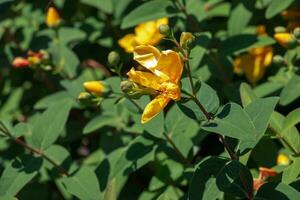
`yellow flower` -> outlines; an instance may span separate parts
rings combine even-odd
[[[84,82],[83,85],[86,91],[91,93],[97,96],[101,96],[105,91],[106,93],[106,87],[103,82],[99,81],[87,81],[89,82]]]
[[[128,34],[126,35],[118,41],[119,45],[123,48],[124,48],[126,52],[131,53],[133,52],[135,47],[141,45],[155,45],[159,43],[159,42],[163,37],[164,36],[160,34],[158,27],[163,24],[168,24],[168,20],[167,18],[163,18],[153,21],[151,21],[143,23],[135,27],[135,33],[133,34]]]
[[[235,59],[234,64],[234,72],[238,74],[240,74],[244,72],[247,79],[252,83],[254,83],[261,79],[264,76],[266,68],[270,65],[272,61],[273,51],[272,47],[258,47],[260,48],[255,48],[249,51],[249,53],[242,55]]]
[[[183,64],[181,59],[178,53],[172,50],[160,51],[154,47],[150,45],[142,45],[134,48],[134,60],[147,69],[149,71],[137,71],[132,68],[127,74],[130,80],[142,86],[155,90],[158,94],[145,108],[141,119],[141,123],[146,123],[154,117],[163,110],[170,100],[174,100],[176,101],[180,99],[180,88],[179,83],[183,69]]]
[[[281,46],[286,47],[287,47],[289,43],[293,40],[293,38],[292,34],[288,33],[276,33],[274,36],[275,39]]]
[[[61,19],[59,14],[56,8],[51,6],[51,7],[48,8],[46,19],[46,23],[48,27],[54,27],[58,25],[60,23]]]
[[[287,156],[284,154],[279,154],[277,157],[277,165],[289,165],[290,161],[288,157],[289,156]]]

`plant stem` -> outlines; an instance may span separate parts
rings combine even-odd
[[[290,150],[291,151],[293,152],[295,156],[299,156],[300,154],[300,152],[297,151],[284,137],[283,138],[277,130],[276,132],[276,129],[269,125],[268,128],[273,132],[274,132],[277,138],[278,139],[282,141]]]
[[[23,147],[24,148],[28,150],[33,154],[39,155],[40,156],[52,164],[62,175],[69,176],[68,172],[62,167],[58,164],[52,159],[45,154],[39,149],[36,149],[32,147],[23,141],[18,138],[15,138],[8,130],[1,121],[0,124],[3,127],[0,127],[0,131],[2,132],[8,137],[16,143]]]
[[[168,134],[164,133],[164,135],[167,140],[173,148],[176,153],[186,165],[191,166],[191,164],[189,160],[185,157],[177,147],[175,143],[174,143],[172,139]]]
[[[237,160],[237,158],[236,154],[232,151],[227,143],[226,144],[225,137],[222,135],[220,135],[220,139],[225,148],[229,155],[232,161],[233,160]]]

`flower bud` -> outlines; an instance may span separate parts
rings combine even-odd
[[[293,34],[295,38],[299,40],[300,38],[300,28],[298,27],[294,29]]]
[[[280,153],[277,157],[277,165],[286,165],[284,166],[289,165],[290,161],[288,157],[288,156],[285,155],[281,153],[281,155]]]
[[[274,65],[281,67],[281,66],[285,66],[286,64],[286,62],[283,57],[279,55],[275,55],[275,57],[274,55],[272,61]]]
[[[100,81],[87,81],[89,82],[84,82],[83,85],[86,91],[96,96],[103,96],[107,94],[110,90],[110,89],[104,82]]]
[[[111,51],[108,55],[108,63],[109,65],[114,67],[118,65],[120,61],[120,57],[118,53],[115,51]]]
[[[48,27],[54,27],[58,26],[61,20],[60,16],[56,8],[52,6],[48,8],[47,13],[46,19],[46,23]]]
[[[144,93],[140,91],[139,87],[136,83],[129,81],[122,81],[120,85],[122,91],[131,98],[136,99],[140,98],[143,94]]]
[[[282,26],[277,26],[276,28],[275,26],[275,30],[274,28],[275,33],[286,33],[287,31],[288,30],[284,27]]]
[[[22,68],[29,67],[30,63],[28,60],[22,57],[16,57],[12,62],[13,67],[16,68]]]
[[[92,102],[93,97],[90,93],[86,92],[81,92],[77,98],[77,102],[78,101],[83,104],[85,105],[89,105],[93,103]]]
[[[182,32],[180,39],[180,45],[185,49],[192,49],[195,45],[196,38],[195,37],[192,33],[188,32]]]
[[[161,34],[168,37],[169,35],[170,37],[172,33],[170,27],[166,24],[162,24],[159,26],[159,30],[160,34]]]
[[[297,42],[293,35],[289,33],[276,33],[274,36],[275,40],[282,46],[288,48],[295,48],[293,47],[297,46]]]

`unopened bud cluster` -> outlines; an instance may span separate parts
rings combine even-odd
[[[78,101],[82,104],[88,106],[94,104],[99,105],[104,97],[108,96],[110,94],[111,90],[109,86],[105,82],[101,81],[89,81],[83,83],[83,86],[86,92],[81,92],[77,98]]]

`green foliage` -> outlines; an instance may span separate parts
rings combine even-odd
[[[300,80],[299,75],[300,53],[300,41],[294,29],[299,26],[299,0],[143,0],[62,0],[22,1],[2,0],[0,6],[0,200],[46,199],[51,200],[115,200],[120,199],[157,200],[215,200],[236,200],[240,199],[255,200],[300,200],[300,138],[299,129],[300,115],[299,100]],[[294,37],[295,47],[279,44],[274,35],[279,26]],[[163,26],[169,31],[164,37],[159,34],[159,24],[146,22],[168,17],[168,24]],[[52,20],[60,19],[53,25],[47,21],[48,8],[53,6],[58,11],[52,15]],[[162,54],[150,52],[147,45],[155,46]],[[145,45],[138,53],[130,51],[137,45]],[[140,75],[136,77],[128,73],[133,67]],[[146,114],[155,116],[144,124]],[[145,61],[152,67],[146,68],[138,59]],[[135,87],[124,88],[123,81]],[[139,98],[131,98],[130,93],[138,94]],[[158,66],[153,67],[159,56]],[[187,35],[185,42],[180,38]]]

